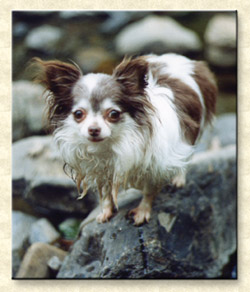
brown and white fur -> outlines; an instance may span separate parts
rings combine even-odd
[[[117,196],[120,187],[127,188],[133,187],[142,191],[143,198],[138,207],[130,211],[133,216],[135,224],[139,225],[149,220],[152,206],[153,199],[165,184],[172,182],[178,186],[182,186],[185,182],[185,172],[188,161],[193,152],[195,144],[199,138],[204,128],[212,119],[215,111],[216,93],[216,85],[212,74],[204,63],[199,61],[193,61],[183,56],[172,54],[166,54],[161,56],[151,55],[134,58],[125,58],[115,69],[112,75],[102,74],[92,74],[83,75],[76,65],[55,61],[43,61],[37,58],[35,61],[41,69],[37,79],[47,88],[48,121],[54,137],[65,163],[75,171],[78,190],[82,189],[81,198],[85,195],[90,187],[94,187],[98,189],[102,206],[102,212],[97,218],[97,222],[104,222],[110,219],[117,204]]]

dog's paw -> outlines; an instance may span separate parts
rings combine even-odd
[[[135,225],[140,225],[146,222],[148,223],[151,215],[151,208],[149,208],[138,206],[138,207],[133,209],[129,212],[129,216],[133,216],[134,224]]]
[[[113,215],[112,208],[107,208],[103,210],[96,218],[97,222],[99,223],[103,223],[109,221],[109,220],[112,216]]]
[[[177,175],[173,178],[172,183],[175,187],[180,188],[185,186],[186,182],[186,176],[183,174],[179,174]]]

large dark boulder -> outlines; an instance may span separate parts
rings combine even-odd
[[[127,200],[124,204],[120,204],[119,212],[108,223],[99,224],[92,218],[97,214],[96,210],[83,222],[81,232],[70,253],[65,259],[57,277],[62,278],[204,278],[216,278],[223,277],[223,270],[230,260],[230,256],[236,252],[236,147],[232,145],[216,151],[201,152],[195,155],[188,171],[186,187],[179,189],[169,186],[163,189],[154,202],[152,216],[150,222],[139,227],[134,226],[132,222],[127,216],[128,211],[138,204],[139,199]]]

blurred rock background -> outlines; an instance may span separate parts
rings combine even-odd
[[[43,115],[44,103],[42,98],[43,88],[32,82],[32,75],[28,68],[29,61],[34,57],[45,59],[56,59],[68,62],[72,60],[79,65],[84,73],[95,72],[112,73],[114,66],[120,62],[124,55],[138,55],[150,53],[161,54],[169,52],[179,53],[197,60],[206,60],[217,78],[219,90],[217,109],[218,120],[214,132],[206,133],[197,150],[204,151],[209,148],[211,137],[218,136],[222,147],[236,143],[237,65],[236,12],[197,11],[195,12],[133,11],[76,11],[13,11],[12,20],[13,45],[12,60],[13,88],[12,92],[13,104],[12,116],[13,162],[13,267],[13,277],[27,278],[31,277],[52,278],[56,276],[65,255],[61,250],[67,251],[76,237],[79,224],[98,204],[95,194],[89,192],[84,200],[77,201],[77,193],[73,180],[63,172],[63,163],[52,143],[51,138],[44,129]],[[44,261],[40,261],[34,266],[42,268],[40,272],[29,269],[42,249],[47,255]]]

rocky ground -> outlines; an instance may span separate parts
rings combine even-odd
[[[93,12],[69,11],[52,12],[14,11],[13,16],[13,107],[12,122],[13,126],[12,171],[13,184],[12,245],[12,278],[236,278],[236,204],[237,200],[236,139],[236,48],[235,17],[234,13],[174,12],[170,13],[142,11],[138,12],[118,11]],[[63,172],[63,162],[53,145],[51,136],[45,132],[43,118],[44,102],[42,98],[43,88],[31,81],[31,74],[26,68],[30,59],[36,56],[47,59],[73,60],[82,68],[83,72],[100,72],[111,73],[113,68],[125,54],[143,54],[152,52],[158,54],[169,52],[177,52],[196,59],[205,59],[216,74],[219,87],[219,96],[217,108],[218,115],[214,128],[206,131],[198,146],[188,172],[187,185],[181,189],[175,189],[171,185],[164,188],[155,201],[151,222],[140,227],[135,227],[127,216],[128,210],[139,202],[141,194],[134,189],[119,195],[119,212],[106,224],[97,224],[94,219],[99,210],[96,194],[90,192],[83,200],[76,200],[78,195],[73,180]]]
[[[128,210],[138,205],[138,200],[123,201],[118,213],[109,223],[99,224],[92,220],[92,215],[83,222],[80,235],[69,254],[65,259],[57,276],[59,278],[177,278],[217,278],[223,276],[223,269],[236,249],[236,167],[235,162],[236,150],[234,145],[219,150],[205,155],[197,155],[194,159],[187,176],[187,185],[182,190],[177,190],[172,187],[164,188],[154,203],[153,213],[150,222],[139,227],[134,226],[127,216]]]

